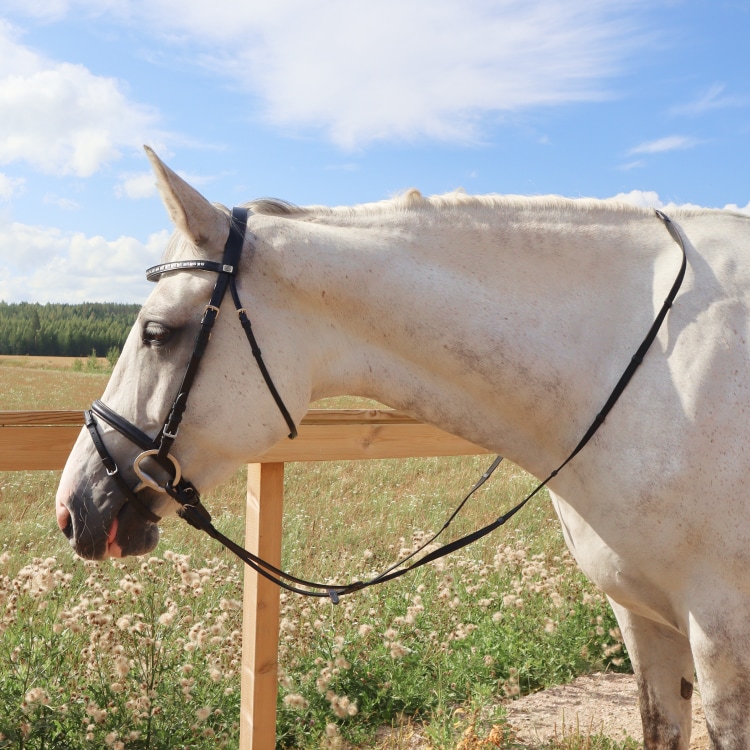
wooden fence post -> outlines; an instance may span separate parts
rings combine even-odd
[[[241,684],[240,750],[274,750],[276,736],[277,671],[280,601],[279,587],[245,567],[244,579],[242,669]],[[248,465],[248,477],[245,545],[247,549],[277,567],[281,565],[284,463],[266,463]]]

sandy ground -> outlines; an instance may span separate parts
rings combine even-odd
[[[522,745],[532,748],[554,739],[561,740],[566,736],[577,735],[585,738],[591,735],[604,735],[616,741],[622,741],[629,737],[642,743],[642,731],[635,680],[632,675],[601,673],[581,677],[567,685],[552,688],[517,700],[508,705],[508,721]],[[393,737],[394,730],[390,730],[380,738],[385,741],[385,735],[391,735],[379,748],[407,748],[411,750],[428,750],[432,746],[415,725],[410,725],[400,737]],[[693,720],[691,750],[708,750],[708,737],[698,690],[693,694]],[[475,742],[464,740],[457,745],[461,750],[488,749],[496,746],[491,741]]]
[[[523,742],[534,745],[564,733],[577,732],[585,736],[589,734],[602,734],[618,740],[628,736],[642,742],[642,731],[635,680],[632,675],[606,673],[583,676],[568,685],[556,687],[520,699],[509,706],[509,720]],[[705,750],[708,746],[708,737],[698,690],[693,694],[693,721],[691,750]]]

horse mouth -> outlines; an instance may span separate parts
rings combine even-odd
[[[109,558],[142,555],[152,551],[158,543],[160,534],[157,524],[143,518],[130,503],[124,502],[117,513],[106,513],[106,507],[101,511],[88,499],[75,498],[65,502],[58,502],[57,511],[58,524],[78,557],[89,560],[103,560]]]

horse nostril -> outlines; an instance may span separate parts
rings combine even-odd
[[[57,508],[57,513],[56,513],[58,525],[65,536],[70,541],[73,537],[74,532],[73,528],[72,517],[68,509],[64,505],[60,504]]]
[[[63,527],[61,527],[62,532],[69,541],[72,540],[74,532],[73,527],[72,519],[69,515],[66,525]]]

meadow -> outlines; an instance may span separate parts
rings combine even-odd
[[[347,597],[338,605],[282,593],[277,748],[407,748],[413,726],[437,749],[519,747],[504,719],[506,703],[515,697],[603,669],[623,671],[631,668],[616,623],[602,595],[580,574],[566,549],[547,496],[542,494],[499,531],[468,548],[391,583]],[[0,748],[143,749],[238,747],[242,569],[217,543],[177,520],[164,522],[160,544],[150,557],[94,564],[75,559],[54,521],[54,495],[60,472],[0,472]],[[283,567],[310,579],[345,581],[374,575],[442,526],[452,509],[491,461],[487,456],[453,458],[289,464],[285,481]],[[107,378],[105,363],[39,362],[0,358],[0,409],[83,409],[103,391]],[[450,539],[485,524],[519,500],[535,483],[516,466],[504,464],[450,527]],[[204,498],[218,528],[239,541],[244,533],[245,469]],[[597,736],[559,739],[564,748],[620,747]],[[347,400],[322,403],[331,408],[354,405]]]

